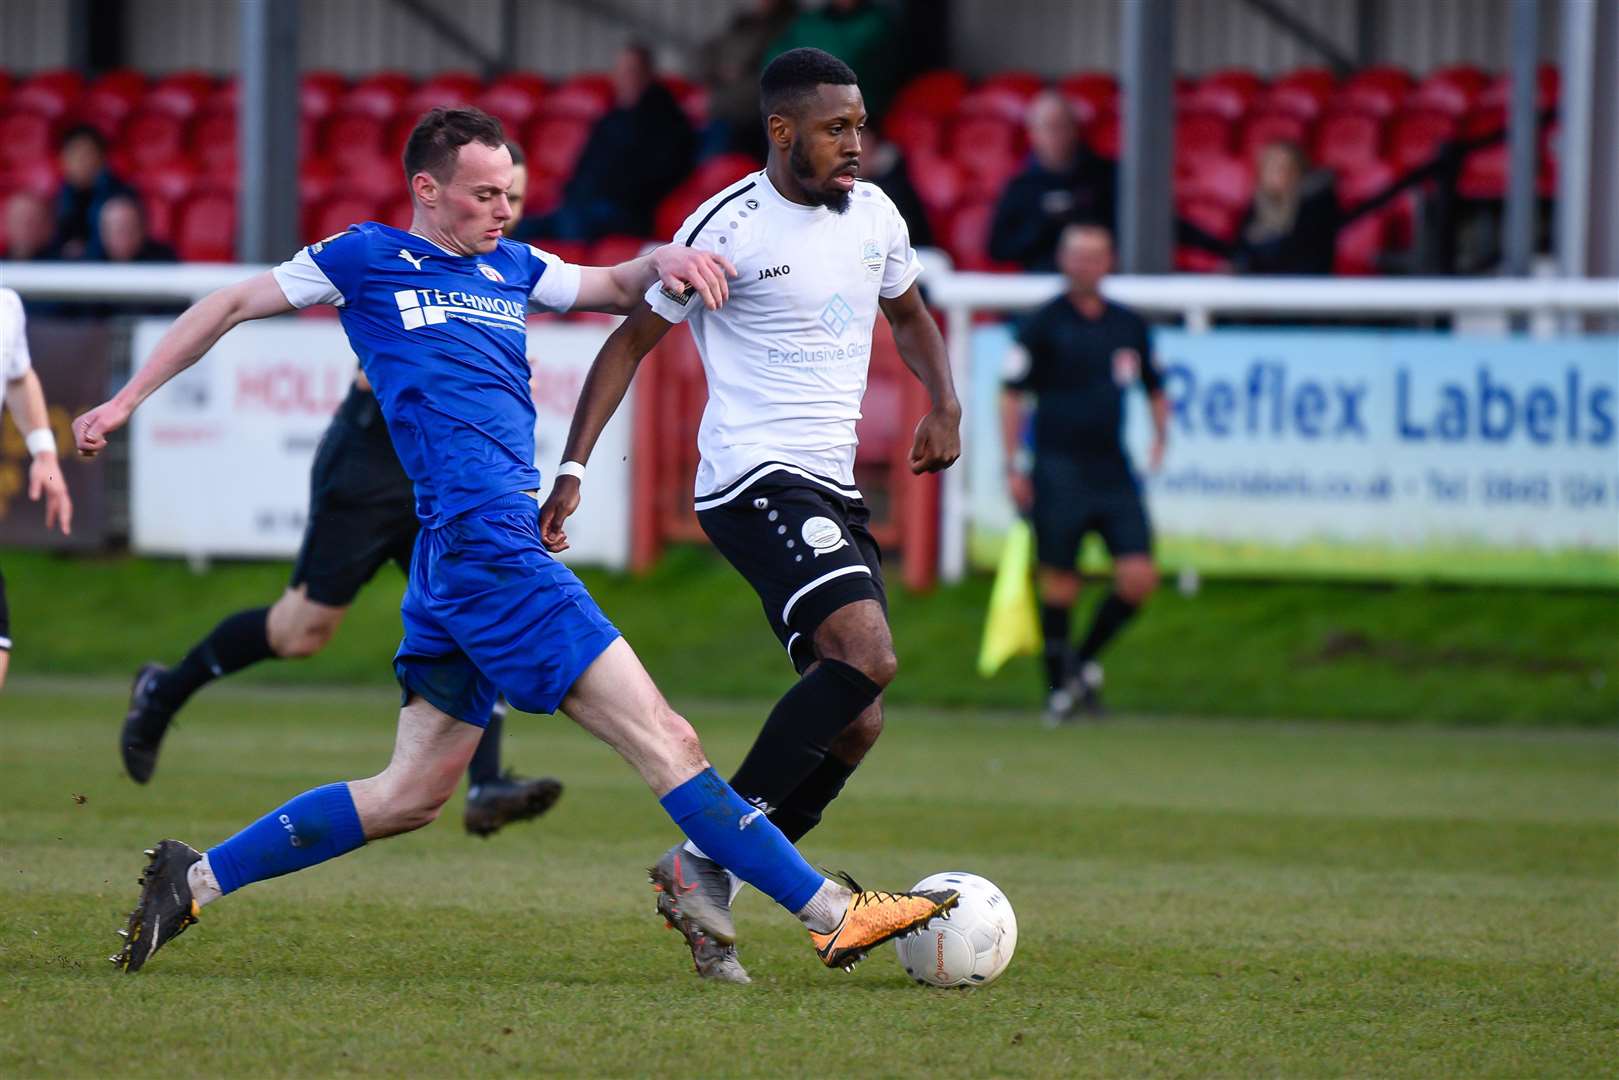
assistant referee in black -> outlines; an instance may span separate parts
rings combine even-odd
[[[1002,397],[1002,423],[1013,502],[1031,519],[1036,537],[1048,722],[1057,725],[1081,708],[1100,713],[1101,652],[1155,589],[1159,578],[1152,556],[1151,529],[1139,484],[1123,445],[1124,396],[1138,382],[1148,394],[1155,433],[1148,466],[1156,472],[1165,451],[1169,409],[1151,347],[1148,325],[1137,313],[1103,298],[1098,287],[1113,265],[1112,237],[1104,226],[1068,225],[1058,243],[1057,262],[1068,289],[1027,318],[1008,357]],[[1085,533],[1099,532],[1113,560],[1113,584],[1076,651],[1069,643],[1071,611],[1081,588],[1077,560]]]

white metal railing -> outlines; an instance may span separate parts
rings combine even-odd
[[[1527,314],[1536,333],[1554,332],[1562,315],[1619,315],[1619,279],[1318,278],[1242,277],[1204,275],[1116,276],[1109,278],[1103,290],[1111,298],[1152,314],[1178,316],[1191,333],[1207,332],[1217,315],[1313,316],[1445,316],[1461,322],[1481,316],[1503,328],[1506,314]],[[0,283],[34,299],[189,300],[267,269],[263,266],[227,264],[145,264],[127,267],[63,263],[0,263]],[[958,387],[970,386],[971,325],[976,312],[1029,310],[1061,291],[1062,279],[1055,275],[1009,275],[954,271],[947,256],[932,251],[923,253],[930,302],[945,311],[952,368]],[[944,474],[939,568],[946,581],[960,578],[966,567],[966,469],[956,468]]]

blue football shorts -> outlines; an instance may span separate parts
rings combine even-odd
[[[423,528],[417,536],[401,613],[405,633],[393,663],[405,702],[415,694],[449,715],[478,727],[486,727],[497,694],[503,693],[515,708],[532,713],[554,713],[578,677],[620,635],[575,575],[541,546],[538,502],[528,493],[515,493],[492,500],[436,528]]]

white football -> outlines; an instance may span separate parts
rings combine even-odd
[[[932,875],[915,884],[912,891],[955,889],[961,895],[958,905],[944,918],[934,918],[918,931],[896,940],[897,955],[906,973],[921,984],[942,987],[966,987],[986,985],[1004,973],[1015,951],[1018,933],[1015,913],[1003,892],[989,880],[969,873],[951,871]]]

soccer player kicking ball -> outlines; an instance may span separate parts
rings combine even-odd
[[[920,269],[904,221],[880,188],[856,180],[865,110],[853,70],[826,52],[805,48],[783,53],[763,71],[761,89],[770,145],[768,166],[708,199],[682,227],[676,242],[729,259],[739,269],[726,306],[714,310],[692,295],[653,286],[642,304],[605,344],[585,382],[563,458],[581,469],[643,358],[675,322],[688,321],[705,369],[710,397],[700,426],[695,508],[705,533],[759,594],[769,623],[801,677],[776,706],[730,784],[795,843],[817,823],[882,730],[880,695],[896,672],[878,547],[867,529],[868,511],[854,482],[856,427],[866,383],[873,325],[879,306],[891,324],[902,359],[928,389],[933,407],[916,430],[909,466],[917,473],[947,468],[959,456],[959,406],[951,381],[944,344],[915,284]],[[722,868],[724,858],[695,839],[666,853],[652,871],[659,912],[687,938],[699,975],[729,981],[749,981],[734,949],[730,907],[741,882]],[[580,476],[562,474],[541,511],[542,537],[553,552],[567,547],[563,524],[580,500]]]
[[[418,529],[412,486],[399,461],[369,383],[360,372],[323,437],[313,463],[307,525],[289,586],[273,605],[236,612],[223,619],[172,668],[149,662],[137,671],[119,741],[121,759],[130,778],[143,785],[152,778],[163,739],[177,713],[203,685],[266,659],[293,659],[313,656],[329,643],[358,592],[390,560],[407,573]],[[468,767],[468,789],[462,822],[469,833],[486,837],[508,824],[545,813],[561,795],[562,784],[553,777],[525,778],[501,772],[501,739],[507,705],[498,699]],[[513,186],[506,192],[512,213],[503,227],[507,235],[520,218],[527,177],[520,149],[511,142]]]
[[[415,492],[420,525],[402,611],[405,633],[394,662],[404,698],[392,760],[377,776],[308,790],[204,853],[171,839],[150,848],[139,900],[113,962],[130,973],[196,920],[202,907],[253,882],[306,868],[433,821],[469,761],[499,691],[525,712],[561,711],[619,752],[637,770],[678,826],[715,858],[799,917],[826,966],[850,966],[874,946],[916,928],[958,902],[955,892],[912,894],[862,891],[850,881],[828,880],[809,866],[771,822],[763,820],[710,768],[693,728],[667,705],[631,649],[570,571],[546,553],[540,541],[532,402],[525,348],[527,302],[555,310],[627,311],[655,279],[675,293],[693,288],[707,306],[725,301],[727,261],[676,244],[614,268],[580,268],[502,236],[513,170],[499,122],[474,109],[434,109],[421,120],[407,141],[403,162],[415,209],[409,232],[370,222],[306,249],[278,268],[204,297],[177,320],[146,364],[117,396],[74,421],[79,451],[94,456],[145,397],[196,360],[234,324],[317,304],[336,305]]]

